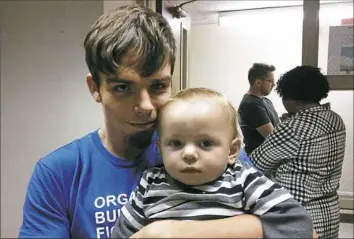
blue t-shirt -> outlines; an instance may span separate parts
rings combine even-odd
[[[97,131],[95,131],[60,148],[38,161],[36,165],[28,186],[24,207],[23,223],[20,229],[19,238],[38,238],[42,237],[49,238],[105,238],[110,237],[112,228],[119,217],[121,208],[126,202],[140,180],[144,170],[162,163],[156,143],[157,135],[153,137],[152,143],[137,160],[122,160],[109,153],[103,145]],[[244,160],[244,152],[240,152],[239,159]]]
[[[254,165],[250,158],[244,150],[245,149],[241,149],[239,154],[238,156],[238,160],[243,161],[247,163],[251,166],[254,167]]]
[[[136,160],[122,160],[109,153],[103,145],[98,135],[98,131],[94,131],[86,136],[60,148],[38,161],[36,165],[28,186],[24,207],[23,223],[20,229],[19,237],[26,238],[54,237],[59,238],[103,238],[110,237],[111,230],[120,213],[120,209],[128,200],[131,192],[135,189],[145,169],[162,163],[157,149],[156,142],[157,137],[154,137],[151,146]]]

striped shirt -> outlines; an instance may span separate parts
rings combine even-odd
[[[297,113],[291,118],[280,124],[275,128],[274,132],[269,135],[261,146],[256,149],[250,156],[255,166],[262,172],[269,175],[278,183],[287,189],[311,214],[316,232],[321,236],[327,238],[338,237],[339,223],[339,205],[337,191],[339,186],[345,149],[346,133],[345,126],[341,117],[330,109],[330,103],[306,109]]]
[[[258,215],[263,215],[276,206],[280,206],[276,209],[285,213],[286,208],[281,208],[281,203],[288,200],[293,203],[289,208],[299,208],[296,214],[303,215],[302,222],[306,222],[306,217],[310,218],[304,209],[302,214],[301,207],[286,190],[263,175],[252,167],[242,161],[237,161],[233,167],[229,167],[220,178],[210,183],[198,186],[187,186],[177,181],[169,176],[164,167],[155,167],[145,172],[137,188],[132,194],[128,203],[122,208],[121,215],[114,228],[112,234],[116,238],[125,238],[130,236],[148,224],[157,220],[165,219],[186,220],[199,220],[218,219],[235,216],[246,213]],[[306,228],[312,236],[312,225],[310,221],[310,228]],[[292,218],[294,224],[288,227],[293,227],[297,220]]]

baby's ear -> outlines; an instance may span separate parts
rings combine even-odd
[[[237,158],[238,154],[240,150],[241,144],[241,139],[239,138],[235,138],[231,143],[230,150],[228,158],[228,163],[229,165],[233,165],[235,162]]]

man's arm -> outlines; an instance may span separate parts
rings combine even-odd
[[[246,215],[242,215],[224,219],[201,221],[179,221],[169,220],[157,221],[148,225],[132,236],[131,238],[262,238],[263,236],[262,226],[260,220],[257,216],[244,214]]]
[[[273,133],[267,137],[265,141],[249,155],[255,167],[263,173],[266,174],[270,172],[275,169],[281,160],[292,158],[297,152],[299,148],[300,143],[298,138],[292,128],[286,125],[287,124],[280,123],[275,129]]]
[[[263,137],[265,138],[272,132],[274,128],[268,115],[266,107],[263,102],[262,103],[260,99],[260,102],[254,102],[247,105],[244,110],[240,112],[240,115],[242,123],[253,129],[256,129],[259,134]]]
[[[271,122],[264,124],[257,128],[255,129],[257,130],[259,134],[261,134],[263,138],[266,138],[274,129],[274,128]]]
[[[23,212],[23,222],[19,232],[19,238],[69,238],[70,232],[69,234],[70,223],[65,208],[65,201],[63,197],[63,188],[59,181],[55,176],[40,160],[36,165],[28,185]]]

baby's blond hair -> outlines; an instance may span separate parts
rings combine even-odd
[[[162,107],[159,114],[158,127],[157,127],[159,132],[161,132],[160,126],[161,118],[163,117],[164,111],[166,108],[174,102],[180,100],[189,100],[195,98],[207,97],[208,98],[214,98],[220,102],[220,103],[226,107],[229,114],[229,117],[232,130],[232,135],[234,139],[240,137],[240,134],[238,128],[237,112],[230,101],[228,101],[226,97],[221,93],[217,91],[211,89],[205,88],[189,88],[184,90],[180,91],[171,97],[169,101]]]

